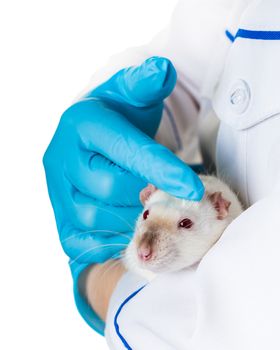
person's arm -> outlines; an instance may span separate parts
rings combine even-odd
[[[176,72],[171,62],[166,58],[152,57],[139,66],[124,68],[102,84],[90,92],[64,112],[54,136],[44,156],[44,163],[50,198],[53,206],[61,242],[65,252],[71,258],[70,265],[74,283],[74,294],[77,307],[88,324],[103,335],[104,323],[89,305],[80,292],[83,287],[79,277],[82,271],[92,264],[101,263],[119,256],[119,252],[125,249],[133,232],[135,221],[141,210],[141,204],[139,200],[139,192],[148,183],[152,183],[159,188],[178,197],[199,200],[203,197],[204,187],[195,172],[165,147],[153,139],[161,119],[163,108],[163,101],[172,91],[176,82]]]
[[[92,265],[84,272],[85,282],[85,296],[93,310],[95,310],[96,314],[105,322],[109,304],[112,294],[116,286],[120,279],[126,271],[120,259],[116,260],[109,260],[105,263],[101,264]]]
[[[218,0],[211,12],[207,1],[190,1],[179,1],[168,29],[163,32],[148,45],[141,48],[133,49],[114,57],[108,64],[109,69],[97,74],[79,101],[65,111],[54,136],[44,156],[44,162],[49,192],[54,211],[62,245],[67,255],[71,258],[70,265],[74,282],[74,293],[77,306],[87,323],[99,332],[103,334],[104,325],[94,313],[80,294],[80,285],[79,276],[90,264],[103,262],[113,257],[128,244],[136,217],[140,211],[138,196],[139,190],[149,182],[174,195],[186,198],[199,200],[203,194],[202,186],[193,172],[170,152],[153,140],[162,115],[164,101],[171,113],[183,121],[184,127],[191,132],[197,123],[198,108],[197,104],[203,91],[202,82],[208,71],[213,72],[213,65],[208,62],[215,52],[219,56],[215,46],[217,32],[223,37],[224,26],[218,21],[226,7]],[[147,60],[140,68],[134,66],[153,55],[170,57],[170,60],[164,58]],[[173,65],[169,60],[173,61],[178,74],[178,82],[170,98],[165,100],[173,88],[176,80]],[[131,66],[135,68],[123,69],[112,77],[121,68]],[[216,11],[220,5],[222,11]],[[182,129],[180,123],[176,129]],[[173,122],[170,117],[169,127]]]

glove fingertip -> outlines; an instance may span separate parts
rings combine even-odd
[[[147,158],[146,167],[148,169],[148,164],[153,164],[153,171],[150,171],[148,181],[157,187],[173,196],[184,199],[196,201],[200,201],[203,197],[204,193],[204,187],[202,182],[198,175],[186,164],[168,150],[160,146],[157,145],[151,148]],[[151,150],[157,150],[157,157],[154,156],[155,153]]]
[[[124,71],[122,76],[123,82],[123,89],[126,96],[132,105],[143,107],[162,102],[171,93],[175,86],[177,78],[177,74],[173,65],[169,59],[162,57],[155,57],[148,58],[140,67],[131,67]]]

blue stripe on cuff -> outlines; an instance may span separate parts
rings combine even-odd
[[[226,36],[228,37],[231,42],[233,42],[238,38],[248,39],[255,40],[267,40],[269,41],[280,40],[280,31],[261,31],[249,30],[240,28],[237,32],[235,36],[228,30],[225,31]]]
[[[115,315],[114,320],[114,324],[116,332],[118,336],[122,342],[124,346],[127,350],[133,350],[127,342],[126,340],[121,333],[119,327],[118,321],[118,317],[124,306],[134,297],[145,287],[145,285],[143,286],[134,292],[124,300],[118,309]]]
[[[259,40],[280,40],[280,31],[257,31],[251,30],[239,29],[235,37],[235,39],[239,37],[242,38],[252,39]]]
[[[226,29],[225,33],[228,38],[231,42],[234,42],[235,38],[233,34],[227,30]]]

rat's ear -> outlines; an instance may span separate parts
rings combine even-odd
[[[149,198],[157,189],[154,185],[151,184],[147,184],[149,185],[147,186],[141,191],[139,197],[140,197],[140,201],[144,207],[146,202]]]
[[[221,192],[215,192],[211,194],[209,194],[207,195],[213,206],[217,212],[218,213],[217,218],[217,219],[221,220],[227,217],[231,203],[224,198],[223,197]]]

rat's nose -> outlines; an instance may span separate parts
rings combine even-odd
[[[151,259],[152,255],[152,248],[149,246],[145,245],[141,245],[138,249],[138,257],[143,261],[147,261]]]

